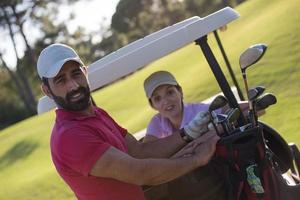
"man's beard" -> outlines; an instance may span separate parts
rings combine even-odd
[[[59,106],[64,109],[71,111],[83,111],[91,105],[90,90],[89,86],[83,87],[84,86],[80,86],[77,90],[67,93],[65,98],[54,95],[52,91],[53,100],[57,103],[56,104]],[[77,101],[71,101],[72,96],[76,94],[83,94],[83,98],[82,98]]]

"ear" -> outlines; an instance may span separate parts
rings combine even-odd
[[[46,95],[52,99],[53,97],[48,86],[44,84],[42,84],[41,87],[42,92]]]
[[[81,68],[84,74],[87,75],[87,66],[82,66]]]

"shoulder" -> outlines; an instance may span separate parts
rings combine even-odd
[[[94,107],[94,111],[99,115],[103,117],[103,116],[107,118],[110,118],[112,120],[114,119],[103,109],[98,107]]]
[[[163,132],[164,128],[163,127],[165,123],[164,120],[165,120],[159,113],[155,115],[154,115],[150,121],[147,127],[146,134],[147,135],[152,135],[156,137],[160,138],[164,131]]]
[[[192,111],[196,112],[203,111],[207,111],[209,107],[209,104],[203,103],[186,103],[188,104],[184,104],[185,109],[188,111]]]
[[[98,107],[95,107],[95,111],[97,112],[100,117],[104,118],[106,122],[108,122],[109,125],[112,126],[116,127],[122,134],[125,137],[127,133],[127,129],[122,127],[119,123],[118,123],[104,110]]]
[[[151,126],[160,126],[162,124],[163,120],[163,118],[160,113],[158,113],[154,115],[151,119],[148,125],[148,127]]]

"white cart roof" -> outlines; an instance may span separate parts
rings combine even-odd
[[[153,33],[145,37],[127,45],[114,52],[113,52],[93,63],[88,68],[88,74],[91,91],[93,91],[113,82],[123,77],[164,56],[212,32],[238,18],[239,14],[230,7],[227,7],[203,18],[195,16]],[[37,111],[39,115],[56,107],[55,103],[49,97],[45,96],[39,99]]]

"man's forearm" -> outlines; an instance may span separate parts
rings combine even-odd
[[[93,168],[90,174],[94,176],[106,177],[107,178],[113,178],[125,182],[138,185],[155,185],[164,183],[174,179],[183,175],[201,165],[198,159],[193,156],[170,159],[159,159],[155,158],[143,159],[137,159],[125,154],[114,148],[110,148],[97,162]],[[206,163],[203,161],[203,165]]]
[[[192,156],[188,156],[190,157],[185,157],[169,159],[139,159],[139,161],[142,161],[141,165],[142,165],[140,173],[141,181],[143,181],[138,184],[141,185],[156,185],[168,182],[185,174],[197,168],[197,165],[195,161]]]
[[[126,137],[127,141],[127,143],[131,143],[127,146],[129,146],[129,154],[137,158],[167,158],[171,156],[178,151],[184,146],[187,144],[181,137],[179,131],[176,131],[171,135],[167,137],[153,141],[149,142],[140,142],[134,141],[134,139],[130,136]]]
[[[192,170],[200,166],[207,164],[213,155],[218,138],[215,134],[207,134],[199,138],[194,141],[196,146],[191,143],[182,149],[180,154],[176,158],[166,159],[151,158],[145,159],[141,159],[135,158],[111,146],[98,160],[93,167],[90,173],[92,175],[101,177],[110,178],[129,183],[140,185],[154,185],[163,183],[171,180],[183,175]]]

